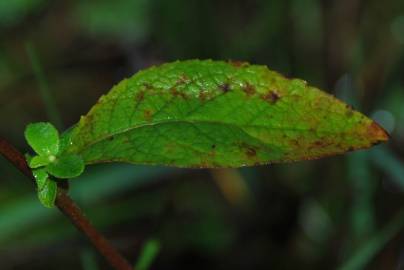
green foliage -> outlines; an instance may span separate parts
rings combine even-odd
[[[84,165],[83,161],[79,156],[75,155],[63,155],[57,158],[47,166],[47,172],[52,175],[58,178],[73,178],[78,176],[82,173],[84,169]]]
[[[401,209],[389,223],[376,234],[374,235],[357,250],[343,265],[338,268],[340,270],[349,270],[364,269],[367,265],[378,252],[396,235],[401,231],[404,225],[404,210]]]
[[[47,207],[53,207],[56,196],[57,190],[56,182],[50,179],[49,175],[59,178],[71,178],[79,176],[84,171],[84,163],[80,156],[71,154],[67,155],[60,155],[59,150],[63,147],[60,147],[59,133],[53,125],[49,123],[41,123],[43,122],[28,125],[25,131],[25,137],[30,146],[31,146],[38,155],[33,157],[29,156],[27,158],[29,167],[33,169],[33,174],[36,180],[38,191],[38,196],[42,204]]]
[[[102,97],[90,111],[76,126],[64,133],[60,140],[57,129],[49,123],[29,124],[24,132],[28,142],[38,155],[27,160],[37,181],[40,200],[46,206],[52,206],[57,188],[55,182],[47,176],[65,179],[79,176],[84,171],[84,163],[89,164],[114,161],[131,163],[203,168],[248,166],[278,162],[312,159],[367,147],[387,139],[387,134],[373,121],[328,94],[309,86],[302,80],[289,80],[263,66],[251,65],[247,63],[191,60],[166,64],[159,67],[154,67],[138,73],[114,87],[108,95]]]
[[[36,180],[38,191],[38,197],[41,203],[46,207],[51,208],[54,206],[54,202],[56,198],[57,191],[57,187],[56,182],[49,180],[48,174],[47,174],[46,170],[42,168],[43,169],[37,169],[33,170],[33,174]]]
[[[108,95],[102,97],[86,116],[82,118],[75,128],[66,135],[70,141],[65,153],[81,155],[86,164],[105,162],[126,162],[130,163],[205,168],[250,166],[269,163],[312,159],[342,153],[356,149],[367,148],[378,142],[387,140],[387,134],[376,123],[337,99],[297,79],[289,80],[263,66],[251,65],[247,63],[191,60],[166,64],[139,72],[129,79],[124,80],[112,89]]]
[[[110,1],[106,0],[98,1],[81,1],[77,3],[74,14],[77,16],[79,24],[83,29],[95,36],[106,38],[119,38],[130,41],[136,41],[143,40],[149,28],[150,14],[149,12],[151,1],[145,0],[138,0],[134,1],[122,0]]]
[[[37,9],[47,1],[45,0],[16,0],[12,1],[0,1],[0,27],[4,25],[9,26],[19,22],[23,17],[27,15],[34,10]]]
[[[46,207],[50,208],[54,207],[54,203],[56,198],[57,192],[57,185],[55,181],[52,181],[47,178],[46,179],[43,188],[38,190],[38,197],[41,203]]]
[[[120,0],[114,1],[96,0],[74,1],[14,0],[0,2],[0,27],[2,39],[0,48],[1,136],[10,139],[22,148],[21,131],[28,122],[47,121],[53,123],[60,132],[88,111],[102,91],[106,93],[119,78],[150,64],[175,59],[211,58],[218,59],[242,59],[266,64],[286,75],[304,79],[368,114],[391,134],[392,140],[369,151],[361,151],[319,161],[237,169],[245,179],[245,191],[249,199],[237,205],[227,199],[228,194],[216,172],[123,164],[102,164],[91,166],[69,185],[69,194],[83,208],[94,225],[102,231],[128,239],[148,237],[157,236],[163,247],[155,266],[165,265],[178,270],[186,268],[195,257],[199,268],[302,269],[335,269],[348,263],[355,269],[387,269],[400,268],[400,229],[389,239],[380,242],[379,248],[372,247],[373,237],[386,236],[383,232],[404,203],[404,86],[402,78],[404,63],[402,44],[404,1],[367,1],[365,5],[354,5],[349,1],[327,4],[323,1],[194,1],[180,0],[166,1]],[[0,157],[2,176],[0,190],[0,268],[58,269],[65,265],[79,270],[82,248],[78,248],[76,230],[56,211],[50,211],[39,204],[24,176]],[[62,115],[62,127],[48,114],[46,98],[41,93],[40,81],[24,50],[27,40],[33,44],[54,103]],[[134,259],[138,254],[132,245],[122,244],[120,250]],[[93,260],[103,268],[108,268],[98,254],[92,254]],[[228,189],[238,188],[237,179],[227,179]],[[147,2],[148,9],[132,9],[139,2]],[[63,248],[51,252],[39,252],[59,245],[63,241]],[[26,246],[36,253],[26,257]],[[71,251],[80,256],[66,256]],[[81,268],[87,270],[84,261]]]
[[[48,175],[45,169],[43,168],[39,169],[33,170],[33,174],[36,180],[38,190],[42,190],[45,187],[48,180]]]
[[[138,260],[134,269],[139,270],[146,270],[150,268],[150,266],[155,258],[158,254],[160,250],[160,243],[158,240],[154,239],[149,239],[144,245],[140,254]]]
[[[36,153],[43,157],[47,157],[58,154],[59,148],[59,134],[57,130],[49,123],[37,123],[35,124],[29,124],[25,131],[25,137],[27,141]]]

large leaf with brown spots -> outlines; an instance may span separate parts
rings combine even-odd
[[[168,165],[182,167],[236,167],[290,161],[313,159],[368,147],[388,139],[387,133],[373,121],[332,96],[306,84],[306,82],[298,79],[288,79],[264,66],[233,62],[191,60],[165,64],[138,72],[133,77],[123,80],[106,95],[101,97],[97,103],[65,137],[71,139],[65,151],[81,155],[87,164],[116,161],[143,164]]]

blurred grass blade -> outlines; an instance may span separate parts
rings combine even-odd
[[[378,146],[370,151],[370,156],[373,162],[382,170],[391,177],[394,182],[404,191],[404,163],[395,156],[391,150],[386,147],[382,146]]]
[[[37,53],[35,49],[31,43],[27,41],[26,46],[26,52],[29,58],[35,77],[37,81],[41,96],[42,99],[46,108],[47,115],[50,121],[60,130],[63,128],[61,117],[56,105],[55,101],[50,91],[48,81],[47,81],[41,64]]]
[[[371,170],[371,165],[368,158],[368,153],[364,152],[357,152],[353,153],[347,157],[347,162],[348,176],[352,189],[353,195],[351,209],[351,234],[350,240],[354,246],[349,250],[355,250],[356,245],[367,239],[371,234],[372,236],[375,226],[374,206],[373,206],[375,193],[377,188],[376,180]]]
[[[0,28],[5,27],[11,27],[19,23],[27,16],[40,10],[50,1],[46,0],[20,0],[16,1],[0,1]]]
[[[99,267],[98,267],[95,253],[90,249],[87,248],[82,250],[80,255],[82,267],[83,270],[99,270]]]
[[[348,260],[348,261],[339,268],[339,270],[353,270],[364,269],[365,267],[384,246],[403,228],[404,224],[404,209],[402,209],[390,222],[388,225],[379,232],[374,235],[369,241],[363,243],[362,247],[357,250]]]
[[[223,195],[232,205],[236,206],[240,206],[245,204],[249,202],[252,195],[247,184],[245,180],[238,170],[232,169],[211,169],[210,172],[216,184],[217,184]]]
[[[143,247],[138,259],[138,260],[134,269],[137,270],[148,270],[155,258],[158,254],[160,250],[160,243],[158,240],[154,239],[149,239]]]
[[[117,165],[101,166],[90,168],[79,178],[84,181],[71,181],[71,196],[83,207],[97,203],[100,199],[105,200],[109,197],[126,191],[130,188],[136,188],[146,183],[150,183],[154,180],[164,175],[172,174],[176,170],[165,168],[157,168],[151,169],[146,167],[129,165],[115,164]],[[1,218],[0,219],[0,251],[3,244],[11,238],[28,231],[35,225],[49,222],[57,216],[57,211],[47,209],[40,205],[34,194],[30,194],[7,204],[2,204],[0,207]]]

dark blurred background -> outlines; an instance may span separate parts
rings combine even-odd
[[[391,135],[390,142],[372,149],[314,161],[230,170],[194,170],[114,164],[90,166],[83,176],[70,182],[70,193],[94,223],[134,265],[145,244],[152,239],[157,251],[149,269],[404,269],[404,76],[404,0],[280,0],[276,1],[252,0],[199,1],[183,0],[104,0],[98,1],[0,0],[0,134],[26,153],[29,149],[23,138],[24,127],[30,122],[50,121],[62,129],[71,126],[115,83],[148,66],[178,59],[202,58],[243,60],[258,64],[263,64],[290,77],[298,77],[335,95],[379,122]],[[0,269],[109,269],[104,260],[57,210],[43,208],[37,200],[33,184],[0,157]]]

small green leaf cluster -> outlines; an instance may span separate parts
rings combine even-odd
[[[84,171],[84,164],[83,160],[79,155],[71,154],[64,154],[62,149],[58,131],[52,124],[41,122],[39,123],[29,124],[25,130],[25,138],[37,155],[33,156],[27,155],[27,159],[28,165],[32,170],[34,177],[35,177],[38,190],[38,197],[43,205],[50,208],[54,206],[57,192],[57,185],[55,181],[57,179],[65,179],[77,177]]]

